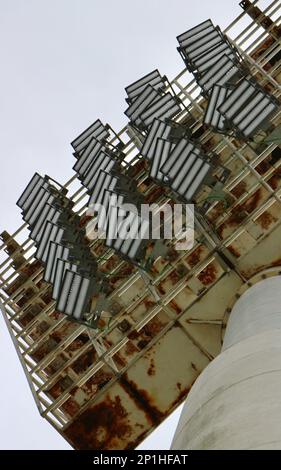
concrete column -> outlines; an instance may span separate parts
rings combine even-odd
[[[227,327],[222,351],[202,373],[193,386],[184,406],[171,448],[188,450],[197,449],[281,449],[281,276],[276,276],[259,282],[245,292],[236,303],[231,313]]]

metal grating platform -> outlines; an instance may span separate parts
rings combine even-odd
[[[67,321],[63,315],[55,311],[50,294],[50,286],[42,280],[42,266],[33,258],[34,248],[24,224],[12,236],[3,231],[0,255],[0,291],[3,313],[40,413],[77,449],[123,449],[134,448],[182,402],[199,374],[219,352],[228,311],[240,289],[258,273],[281,266],[281,148],[275,143],[264,143],[265,134],[257,135],[254,142],[244,144],[233,138],[216,134],[201,127],[206,105],[194,80],[190,81],[191,74],[185,69],[170,83],[194,119],[184,110],[176,120],[192,127],[206,151],[213,150],[219,155],[220,161],[232,173],[224,189],[227,194],[226,201],[214,201],[205,217],[196,220],[196,243],[190,252],[170,250],[168,261],[159,257],[149,273],[149,282],[135,267],[123,261],[99,240],[92,242],[91,249],[98,258],[102,270],[107,273],[114,290],[112,294],[116,315],[109,325],[105,315],[98,334],[84,326]],[[243,12],[225,31],[232,40],[251,69],[253,75],[276,97],[281,96],[280,42],[281,36],[280,15],[281,1],[265,2],[253,2],[252,6],[267,3],[264,13],[267,18],[260,14],[246,1],[242,3],[249,13]],[[135,160],[135,171],[139,190],[146,196],[146,202],[166,201],[170,196],[149,180],[146,163],[139,157],[138,142],[126,126],[117,135],[125,144],[125,152],[129,160]],[[81,226],[89,220],[84,216],[86,195],[78,180],[73,178],[65,184],[81,217]],[[281,112],[271,121],[275,127],[281,126]],[[199,204],[209,195],[202,191],[196,197]]]

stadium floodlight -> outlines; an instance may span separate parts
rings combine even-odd
[[[166,161],[160,170],[168,179],[166,183],[175,193],[182,197],[185,201],[190,202],[195,194],[203,184],[212,168],[211,164],[206,159],[200,148],[190,141],[184,138],[182,138],[170,153]]]
[[[168,92],[160,97],[151,104],[139,117],[142,124],[141,128],[145,129],[149,128],[152,124],[155,118],[162,119],[162,120],[166,119],[170,119],[174,117],[181,112],[181,108],[176,99],[170,92]]]
[[[57,299],[56,308],[58,311],[73,317],[78,320],[83,319],[83,315],[85,311],[90,310],[90,302],[95,290],[95,285],[91,277],[67,269],[65,272],[60,291]]]
[[[255,94],[256,90],[256,86],[253,82],[246,79],[242,79],[236,87],[232,91],[220,106],[219,111],[221,113],[230,120],[234,117],[234,116],[248,101],[252,99]]]
[[[209,162],[205,161],[196,154],[192,153],[188,158],[184,166],[174,179],[171,181],[170,186],[172,190],[183,198],[186,202],[190,202],[196,193],[201,187],[212,168]]]
[[[35,173],[20,197],[17,202],[16,204],[25,212],[28,208],[39,188],[43,186],[47,187],[48,186],[48,182],[41,176],[37,173]]]
[[[59,192],[55,190],[55,188],[49,185],[46,187],[40,187],[34,197],[32,202],[27,210],[23,212],[23,220],[29,224],[32,228],[38,218],[41,214],[46,204],[51,204],[55,202],[56,198],[59,194]]]
[[[97,176],[100,170],[105,170],[103,171],[109,172],[113,169],[116,164],[116,160],[112,156],[102,151],[95,157],[90,166],[83,177],[80,177],[82,183],[90,192],[93,190],[97,180]]]
[[[46,221],[50,221],[54,223],[56,223],[62,215],[62,209],[59,208],[55,206],[48,203],[46,203],[42,209],[36,221],[32,227],[30,234],[30,238],[34,240],[34,241],[38,243],[41,237],[44,227],[44,225]]]
[[[125,216],[126,212],[125,210],[122,210],[122,205],[124,204],[125,198],[124,194],[119,194],[113,191],[106,189],[103,193],[103,195],[101,203],[104,209],[98,216],[98,225],[100,229],[107,233],[108,243],[109,243],[115,235],[117,227],[118,220],[118,216]],[[115,209],[111,211],[111,207]]]
[[[277,111],[279,107],[278,103],[274,102],[269,96],[265,96],[263,92],[258,92],[252,101],[238,114],[234,117],[232,121],[240,133],[246,138],[250,137],[270,115]]]
[[[52,241],[59,243],[60,243],[64,234],[65,229],[49,221],[46,221],[43,232],[37,247],[36,254],[35,252],[35,257],[45,263],[47,259],[48,250],[49,248],[49,243]]]
[[[128,97],[128,101],[131,102],[135,100],[142,92],[147,85],[151,85],[155,90],[164,90],[165,86],[165,78],[160,75],[159,71],[156,68],[155,70],[146,75],[125,88]]]
[[[54,283],[56,267],[57,265],[57,260],[59,259],[67,261],[69,259],[70,249],[70,248],[61,244],[54,242],[50,242],[49,245],[46,263],[43,277],[44,281],[48,282],[52,284]]]
[[[198,74],[202,74],[205,72],[211,67],[224,55],[229,57],[234,60],[238,55],[235,49],[231,46],[226,37],[225,37],[223,41],[219,43],[210,49],[209,49],[204,53],[197,57],[197,56],[193,59],[188,61],[188,68],[192,71],[197,70]]]
[[[90,142],[83,152],[82,152],[80,157],[73,167],[74,171],[78,173],[78,174],[82,176],[87,170],[91,164],[92,162],[100,152],[105,150],[105,148],[103,144],[93,137]]]
[[[229,129],[233,129],[244,138],[252,136],[265,120],[269,118],[272,114],[278,110],[279,106],[279,102],[271,95],[261,88],[253,81],[243,79],[233,91],[226,98],[219,108],[219,112],[221,112],[225,118]]]
[[[58,258],[55,260],[55,264],[53,268],[52,275],[53,275],[52,280],[53,287],[52,294],[52,299],[57,300],[60,293],[61,287],[66,270],[70,270],[73,272],[77,272],[78,270],[78,265],[74,263],[67,259],[62,258]]]
[[[229,57],[227,55],[223,55],[209,70],[205,72],[202,76],[198,77],[197,81],[199,85],[203,90],[208,95],[215,84],[222,85],[226,84],[238,74],[242,74],[242,70],[240,64],[236,60],[234,61]]]
[[[165,164],[168,159],[171,152],[174,148],[175,144],[167,140],[161,139],[163,138],[158,138],[156,143],[155,150],[153,157],[151,161],[151,166],[149,172],[149,176],[153,179],[160,183],[166,183],[167,177],[159,169]]]
[[[140,152],[143,157],[149,160],[153,158],[158,138],[168,139],[173,129],[173,124],[159,119],[154,119],[141,149]]]
[[[203,123],[211,127],[216,130],[221,132],[225,130],[225,117],[220,113],[218,109],[222,104],[230,93],[231,93],[231,89],[227,88],[226,86],[214,85],[211,92],[205,114],[203,119]]]
[[[104,140],[109,137],[109,132],[106,126],[102,124],[102,122],[98,119],[85,130],[75,139],[71,142],[71,144],[75,151],[79,153],[83,151],[89,143],[92,138],[95,138],[100,141]]]
[[[96,182],[90,197],[88,205],[90,207],[96,204],[102,204],[103,198],[103,194],[105,190],[114,190],[118,181],[117,177],[112,175],[105,171],[101,170],[97,173]]]
[[[187,42],[185,41],[190,41],[191,43],[198,39],[203,37],[210,32],[212,32],[215,28],[211,20],[209,19],[208,19],[178,36],[177,35],[177,39],[180,45],[181,46]]]
[[[196,40],[192,40],[192,38],[187,38],[181,42],[181,48],[190,60],[191,60],[205,53],[210,49],[223,41],[223,36],[219,28],[210,28],[210,30],[204,34],[198,34]]]
[[[141,124],[139,117],[147,108],[161,96],[149,83],[136,98],[130,106],[126,109],[125,113],[129,120],[137,126]]]
[[[171,180],[182,170],[183,166],[191,153],[198,155],[201,153],[201,149],[193,142],[186,138],[182,138],[177,144],[174,148],[169,154],[168,158],[161,168],[160,166],[160,171],[166,175]]]
[[[149,221],[142,217],[135,211],[126,211],[121,207],[122,215],[120,215],[120,209],[115,206],[111,206],[110,208],[108,228],[107,233],[107,237],[105,242],[106,246],[110,247],[123,257],[128,260],[136,264],[140,262],[144,254],[145,247],[146,247],[149,240]],[[117,215],[112,217],[112,213]]]

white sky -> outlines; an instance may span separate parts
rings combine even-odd
[[[0,202],[0,233],[5,229],[11,233],[21,224],[20,213],[15,203],[34,172],[48,174],[63,184],[72,176],[74,160],[69,142],[97,118],[112,125],[118,131],[126,122],[123,112],[126,108],[124,87],[156,68],[171,79],[180,72],[184,65],[177,50],[176,36],[206,19],[210,18],[223,29],[236,16],[241,13],[238,0],[145,0],[139,1],[129,0],[0,0],[0,49],[1,63],[0,88],[1,195]],[[38,413],[15,351],[2,317],[0,317],[0,366],[1,376],[0,399],[0,449],[69,449],[69,444]],[[179,417],[179,409],[145,440],[139,448],[146,449],[168,449]]]

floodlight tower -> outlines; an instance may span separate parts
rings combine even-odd
[[[262,13],[257,7],[258,1],[240,3],[244,11],[223,31],[209,19],[178,36],[178,50],[185,64],[183,71],[171,81],[156,69],[126,87],[128,124],[118,133],[98,119],[72,141],[75,176],[63,186],[48,176],[34,175],[17,202],[25,223],[12,235],[2,232],[0,276],[0,307],[39,411],[75,449],[133,449],[188,396],[172,448],[214,448],[279,446],[278,402],[279,366],[279,301],[281,214],[280,20],[281,0],[273,0]],[[129,213],[135,229],[148,230],[148,221],[139,211],[143,203],[173,206],[176,202],[193,203],[195,208],[194,246],[176,251],[177,237],[157,243],[152,237],[129,240],[113,237],[117,222],[116,214]],[[257,437],[261,420],[266,415],[267,441]],[[96,222],[104,237],[94,237]],[[134,210],[125,210],[126,203],[134,203]],[[106,209],[104,214],[97,212],[98,203]],[[126,230],[124,221],[117,225],[121,232]]]
[[[260,274],[252,277],[236,293],[236,300],[228,307],[227,314],[229,318],[225,332],[221,352],[206,368],[197,379],[185,403],[172,444],[172,449],[226,450],[231,449],[281,449],[281,426],[280,422],[281,408],[279,393],[281,382],[281,297],[280,293],[281,277],[280,261],[276,259],[274,268],[268,268],[268,263]],[[270,33],[263,47],[275,40],[280,42],[281,30],[270,17],[249,1],[245,0],[240,4],[254,20]],[[275,143],[281,144],[281,133],[275,131]]]

